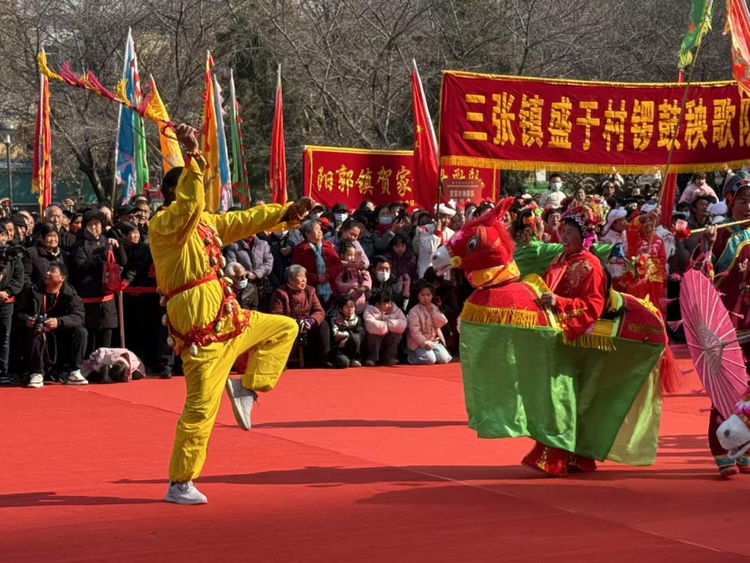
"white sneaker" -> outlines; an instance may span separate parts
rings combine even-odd
[[[170,482],[167,493],[164,499],[166,502],[170,502],[178,504],[188,505],[207,504],[207,497],[198,491],[191,480],[186,482]]]
[[[251,426],[251,414],[253,405],[257,398],[257,394],[254,391],[244,388],[240,379],[228,378],[226,384],[226,390],[230,400],[235,418],[239,426],[245,430],[250,430]]]
[[[35,373],[30,376],[29,384],[27,384],[27,388],[40,388],[44,386],[43,379],[43,374],[39,373]]]
[[[66,379],[66,384],[71,385],[87,385],[88,381],[85,379],[80,370],[76,370],[69,372],[69,373]]]

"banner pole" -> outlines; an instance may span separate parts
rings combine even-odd
[[[697,59],[703,43],[702,40],[698,45],[690,67],[690,69],[685,86],[679,114],[669,150],[660,188],[657,194],[656,201],[660,203],[662,198],[664,188],[666,184],[666,179],[672,160],[676,143],[679,136],[679,131],[684,117],[690,86],[692,82]],[[648,248],[650,253],[650,251],[656,226],[650,232]]]

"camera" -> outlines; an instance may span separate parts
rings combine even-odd
[[[37,334],[42,334],[44,331],[44,324],[47,319],[47,314],[41,314],[34,317],[34,332]]]

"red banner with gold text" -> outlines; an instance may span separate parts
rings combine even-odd
[[[350,209],[357,208],[362,201],[369,199],[377,205],[400,201],[416,206],[414,199],[413,155],[412,151],[369,150],[365,149],[315,146],[304,146],[304,159],[303,194],[331,208],[335,203],[343,203]],[[480,178],[483,183],[483,198],[494,200],[499,189],[498,172],[492,169],[467,166],[443,166],[440,171],[441,177],[464,178]]]
[[[691,84],[681,127],[675,135],[685,84],[674,83],[656,84],[609,83],[483,75],[445,70],[442,82],[439,137],[441,165],[470,166],[499,169],[574,171],[594,173],[651,173],[664,167],[673,138],[675,145],[670,171],[681,172],[721,169],[726,165],[734,169],[750,163],[750,98],[741,97],[736,82],[695,83]]]

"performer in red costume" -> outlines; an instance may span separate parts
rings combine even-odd
[[[542,305],[555,311],[566,340],[573,341],[585,333],[602,314],[606,301],[607,285],[606,274],[599,258],[589,250],[596,238],[596,232],[604,221],[599,205],[585,203],[568,209],[562,216],[560,235],[563,251],[551,264],[543,277],[550,291],[542,294],[541,299]],[[593,459],[577,456],[567,451],[537,442],[532,450],[522,461],[525,466],[542,471],[551,476],[562,477],[571,472],[589,472],[597,469]]]
[[[637,278],[627,272],[615,280],[614,285],[616,289],[642,299],[648,298],[653,305],[661,310],[667,282],[666,267],[667,258],[663,240],[652,231],[658,223],[661,211],[658,207],[649,209],[644,206],[642,214],[634,218],[628,225],[626,231],[626,244],[624,250],[625,256],[633,263],[639,260],[644,260],[646,271],[644,278]]]

